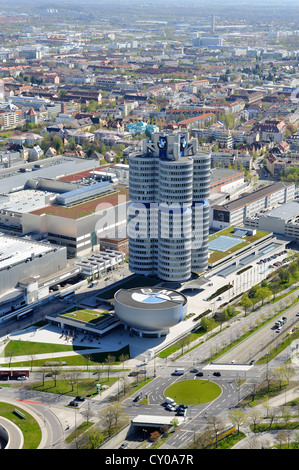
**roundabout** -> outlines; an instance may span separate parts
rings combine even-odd
[[[222,388],[214,382],[206,380],[196,379],[197,380],[181,380],[171,385],[164,390],[164,395],[173,399],[178,403],[183,403],[187,405],[192,405],[205,404],[211,402],[220,396],[222,392]]]

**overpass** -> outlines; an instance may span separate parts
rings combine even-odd
[[[131,422],[133,426],[148,427],[155,427],[159,426],[162,427],[165,425],[172,426],[172,422],[175,417],[178,421],[178,425],[182,425],[185,420],[185,418],[184,417],[176,416],[172,414],[169,414],[169,416],[163,416],[143,415],[139,415],[132,419]]]

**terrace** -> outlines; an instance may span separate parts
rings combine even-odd
[[[61,313],[61,317],[66,317],[76,321],[79,321],[90,324],[97,324],[101,321],[105,320],[110,316],[108,312],[102,312],[97,310],[83,309],[78,310],[74,309],[72,309],[62,314]]]
[[[243,249],[244,248],[270,234],[264,231],[257,231],[252,235],[245,235],[246,229],[237,230],[233,227],[229,227],[225,229],[214,234],[209,237],[209,249],[210,253],[209,260],[209,264],[211,265],[226,257]],[[244,230],[244,236],[240,237],[240,230]]]

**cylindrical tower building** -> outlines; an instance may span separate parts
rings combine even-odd
[[[181,131],[173,134],[153,133],[151,141],[143,140],[143,152],[129,155],[129,194],[131,202],[129,210],[129,266],[132,272],[146,275],[155,274],[161,279],[171,281],[183,281],[189,279],[191,275],[191,270],[203,269],[207,268],[208,248],[209,207],[206,199],[209,195],[210,173],[210,154],[197,152],[197,140],[193,138],[189,140],[189,133]]]

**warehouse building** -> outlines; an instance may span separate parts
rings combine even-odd
[[[35,302],[46,296],[49,292],[49,288],[45,290],[41,287],[40,280],[65,268],[67,264],[66,248],[53,246],[47,243],[36,242],[25,238],[10,237],[2,234],[0,237],[0,316],[15,309]]]

